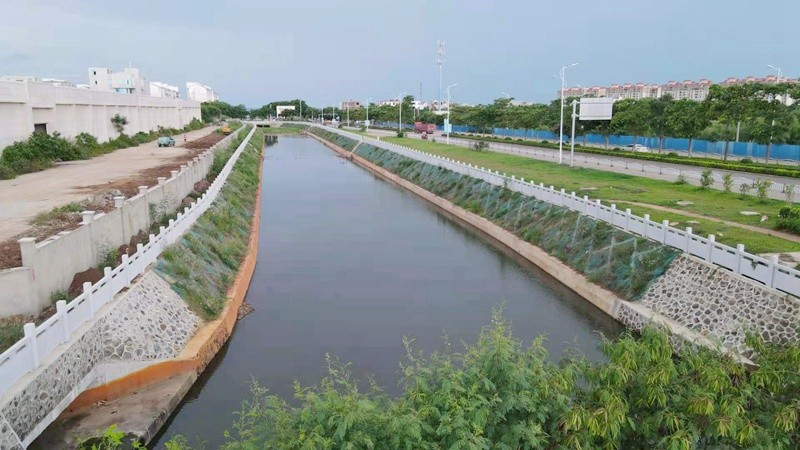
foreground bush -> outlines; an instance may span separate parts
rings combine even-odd
[[[800,449],[798,426],[800,376],[796,369],[800,363],[800,346],[780,348],[753,341],[761,353],[760,368],[749,371],[733,361],[707,349],[676,351],[664,333],[647,328],[639,339],[628,334],[600,346],[608,361],[593,363],[576,356],[553,363],[539,338],[527,347],[513,336],[509,324],[496,312],[491,325],[482,330],[476,342],[459,354],[448,350],[427,357],[413,350],[407,341],[407,358],[401,363],[403,393],[397,398],[388,398],[376,385],[362,391],[346,366],[329,359],[328,374],[317,387],[296,387],[297,408],[255,384],[251,398],[243,402],[232,431],[226,434],[225,449],[674,449]],[[184,438],[176,438],[170,445],[189,449]]]

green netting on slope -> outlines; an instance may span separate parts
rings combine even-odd
[[[199,315],[207,319],[215,318],[224,308],[228,289],[234,280],[240,265],[246,255],[259,175],[259,162],[263,140],[262,132],[257,130],[241,155],[222,190],[213,204],[177,242],[165,250],[154,268],[188,304]],[[222,154],[225,159],[230,157],[237,145],[233,142]]]
[[[352,151],[358,143],[358,141],[340,135],[336,133],[325,130],[315,127],[314,127],[309,131],[314,134],[349,151]]]
[[[481,215],[558,258],[596,283],[629,299],[636,299],[652,280],[661,275],[679,252],[667,246],[622,231],[608,224],[555,205],[502,188],[471,177],[407,158],[367,144],[361,144],[356,154],[470,211]]]

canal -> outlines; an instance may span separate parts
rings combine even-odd
[[[593,360],[601,357],[596,348],[602,333],[613,335],[620,331],[616,323],[584,300],[507,249],[500,248],[453,221],[412,194],[391,185],[338,156],[312,138],[283,136],[268,143],[265,153],[258,263],[245,301],[255,309],[238,323],[233,335],[189,393],[155,442],[158,449],[175,434],[182,434],[194,443],[206,441],[206,448],[217,448],[254,379],[288,401],[293,396],[292,381],[297,380],[304,386],[316,385],[325,372],[326,353],[352,363],[353,372],[362,377],[369,374],[391,395],[400,393],[398,363],[404,354],[403,336],[414,337],[416,347],[429,351],[439,348],[445,331],[452,343],[473,342],[482,326],[489,323],[492,309],[502,304],[516,336],[526,342],[541,334],[547,335],[546,345],[555,358],[568,349],[577,349]]]

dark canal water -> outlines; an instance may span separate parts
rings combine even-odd
[[[518,337],[528,342],[541,333],[548,337],[546,345],[555,357],[568,349],[577,349],[594,359],[600,356],[596,349],[601,333],[616,334],[619,326],[587,302],[507,250],[500,249],[451,220],[411,194],[386,183],[345,160],[310,138],[284,137],[266,149],[258,264],[246,300],[256,310],[239,322],[230,341],[196,383],[159,438],[157,448],[175,434],[183,434],[193,441],[207,441],[207,448],[217,448],[254,379],[284,398],[291,399],[293,379],[305,386],[316,384],[324,374],[325,353],[353,362],[353,370],[360,375],[370,374],[390,394],[398,394],[398,363],[404,354],[402,336],[414,337],[417,346],[428,351],[440,348],[442,332],[446,331],[452,343],[473,342],[481,327],[489,322],[492,309],[501,304]]]

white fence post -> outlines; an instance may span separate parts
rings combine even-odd
[[[683,251],[688,253],[690,247],[693,230],[692,227],[686,227],[686,236],[685,245]]]
[[[666,244],[667,237],[669,228],[669,221],[665,219],[665,220],[662,221],[663,232],[662,239],[661,243]]]
[[[62,325],[62,342],[68,342],[70,334],[69,319],[67,312],[67,306],[66,301],[60,300],[56,302],[56,312]]]
[[[707,256],[706,260],[710,262],[713,261],[713,254],[715,242],[715,235],[712,234],[708,236],[708,249]]]
[[[24,336],[28,341],[28,345],[31,349],[32,367],[34,368],[38,367],[39,362],[38,345],[36,338],[35,324],[31,323],[26,323],[23,327]]]
[[[769,286],[774,288],[776,273],[778,269],[779,265],[779,259],[778,255],[771,255],[770,260],[770,281]]]
[[[83,291],[87,300],[89,307],[91,315],[90,317],[94,317],[95,313],[98,309],[96,302],[92,293],[92,284],[89,282],[83,282]]]
[[[737,244],[736,249],[737,262],[736,267],[736,272],[737,274],[741,274],[741,265],[743,257],[744,251],[744,245],[742,244]]]

